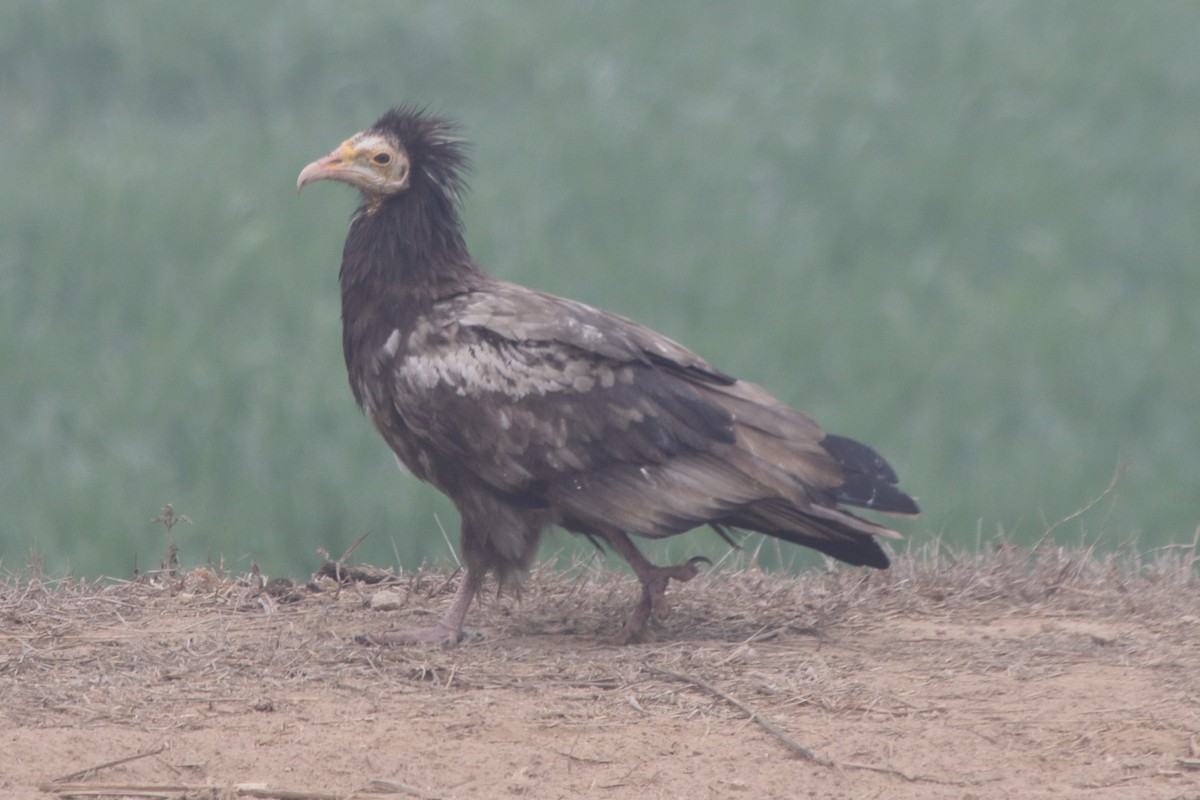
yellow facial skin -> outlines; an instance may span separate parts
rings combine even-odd
[[[364,131],[347,140],[328,155],[309,164],[301,172],[297,181],[298,192],[307,184],[321,180],[332,180],[346,183],[358,189],[369,198],[382,199],[408,187],[410,172],[409,161],[404,151],[388,138],[379,134]]]

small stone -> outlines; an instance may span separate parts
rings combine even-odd
[[[403,606],[403,596],[398,592],[384,590],[376,593],[372,595],[369,602],[369,606],[372,610],[385,611],[391,611],[399,609]]]

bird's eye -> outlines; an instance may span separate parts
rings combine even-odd
[[[391,155],[386,152],[379,152],[373,156],[373,162],[378,165],[388,165],[391,161]]]

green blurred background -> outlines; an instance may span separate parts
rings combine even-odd
[[[176,529],[184,561],[307,575],[323,545],[335,554],[370,532],[359,559],[407,567],[450,557],[438,523],[456,538],[455,512],[433,489],[404,476],[352,401],[341,360],[336,268],[354,193],[330,184],[295,195],[297,172],[398,101],[425,104],[458,118],[475,147],[465,216],[473,255],[499,276],[615,310],[649,324],[888,456],[926,512],[901,528],[915,545],[936,537],[969,549],[998,535],[1027,543],[1102,492],[1121,463],[1128,467],[1115,492],[1053,532],[1058,541],[1144,548],[1191,540],[1200,518],[1200,358],[1200,6],[1190,2],[835,2],[679,3],[438,0],[434,2],[15,2],[0,6],[0,551],[3,569],[23,569],[34,552],[49,572],[125,576],[162,558],[165,535],[150,519],[168,502],[194,522]],[[723,545],[701,531],[670,543],[673,555]],[[544,552],[553,555],[570,542],[559,533]]]

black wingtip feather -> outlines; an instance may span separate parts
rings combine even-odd
[[[891,513],[914,515],[919,513],[919,507],[911,497],[897,488],[898,478],[897,474],[884,458],[871,448],[850,438],[829,434],[821,441],[821,445],[842,467],[844,478],[843,484],[837,489],[837,501],[851,505]]]

